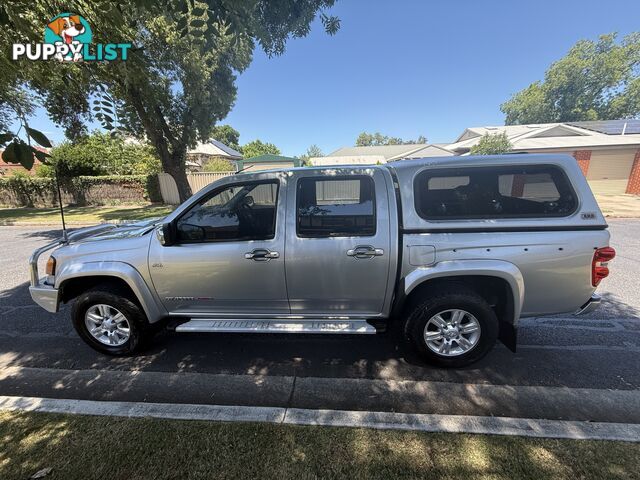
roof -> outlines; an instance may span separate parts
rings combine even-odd
[[[571,125],[609,135],[640,134],[640,119],[620,119],[618,120],[605,120],[591,121],[569,122],[567,123]]]
[[[403,144],[401,145],[365,146],[347,147],[343,147],[324,157],[315,157],[310,160],[312,164],[323,165],[350,164],[375,164],[391,162],[402,159],[453,155],[455,154],[441,145],[421,144]]]
[[[353,156],[376,155],[381,155],[387,159],[408,153],[426,147],[426,144],[405,144],[401,145],[364,146],[344,147],[338,149],[326,156],[332,157],[335,156]]]
[[[640,146],[640,133],[622,134],[623,129],[617,120],[614,125],[604,121],[594,125],[590,122],[557,123],[499,126],[469,127],[461,134],[454,143],[447,145],[447,149],[458,154],[468,153],[471,148],[478,143],[484,134],[500,134],[505,133],[511,142],[513,151],[527,151],[540,149],[577,148],[617,146]],[[596,126],[601,130],[616,131],[621,133],[604,133],[594,130]],[[636,131],[635,127],[629,131]]]
[[[195,148],[188,150],[188,154],[203,154],[227,157],[231,159],[242,159],[242,154],[234,149],[214,139],[211,139],[206,142],[198,143]]]
[[[277,162],[298,164],[301,160],[299,158],[289,157],[279,155],[269,154],[265,154],[258,156],[244,159],[244,163],[279,163]]]

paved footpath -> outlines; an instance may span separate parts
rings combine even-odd
[[[619,255],[611,264],[612,273],[599,290],[605,301],[601,309],[585,317],[550,317],[521,320],[518,354],[513,354],[500,344],[482,361],[466,369],[450,370],[428,367],[404,351],[391,335],[367,336],[319,336],[199,334],[161,334],[148,351],[137,357],[115,359],[98,354],[83,344],[73,331],[66,308],[58,315],[49,314],[31,303],[27,289],[27,259],[32,250],[57,236],[60,232],[21,227],[0,227],[0,264],[3,274],[0,278],[0,395],[63,399],[209,405],[237,405],[297,409],[394,412],[443,415],[511,417],[571,421],[640,423],[640,254],[640,220],[610,220],[612,243]]]

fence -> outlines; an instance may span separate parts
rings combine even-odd
[[[193,193],[195,193],[218,179],[235,174],[232,170],[228,172],[196,172],[187,174],[187,178],[190,186]],[[163,201],[168,204],[176,205],[180,203],[177,187],[173,178],[168,173],[160,173],[158,176],[160,189]]]
[[[356,180],[333,180],[329,179],[316,184],[316,200],[319,205],[324,205],[336,203],[358,203],[361,196],[360,187],[360,181]],[[195,193],[218,179],[235,174],[235,172],[195,172],[187,174],[187,178],[193,193]],[[158,176],[161,194],[164,202],[168,204],[176,205],[180,203],[178,191],[174,180],[168,173],[160,173]],[[251,194],[256,203],[266,202],[267,203],[275,201],[275,189],[257,190]]]
[[[62,179],[61,184],[62,203],[79,206],[94,205],[114,205],[130,203],[158,202],[162,200],[155,175],[140,175],[136,176],[81,176],[68,179]],[[15,207],[49,207],[56,206],[58,202],[55,179],[46,177],[24,176],[13,175],[5,178],[0,178],[0,205]]]

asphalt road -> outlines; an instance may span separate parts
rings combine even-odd
[[[611,264],[612,274],[598,289],[605,301],[600,309],[585,317],[545,317],[521,320],[518,353],[513,354],[500,344],[481,362],[465,369],[449,370],[426,366],[406,352],[392,335],[362,336],[307,336],[162,333],[145,354],[130,358],[111,358],[94,352],[75,335],[65,307],[58,315],[50,314],[33,304],[28,293],[27,257],[38,246],[59,235],[59,231],[22,227],[0,227],[0,395],[22,395],[64,398],[251,405],[508,416],[640,423],[640,220],[610,220],[612,243],[619,255]]]

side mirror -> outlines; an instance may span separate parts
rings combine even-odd
[[[176,238],[174,229],[172,223],[164,223],[156,228],[156,234],[159,241],[161,245],[166,246],[170,246],[175,244]]]

